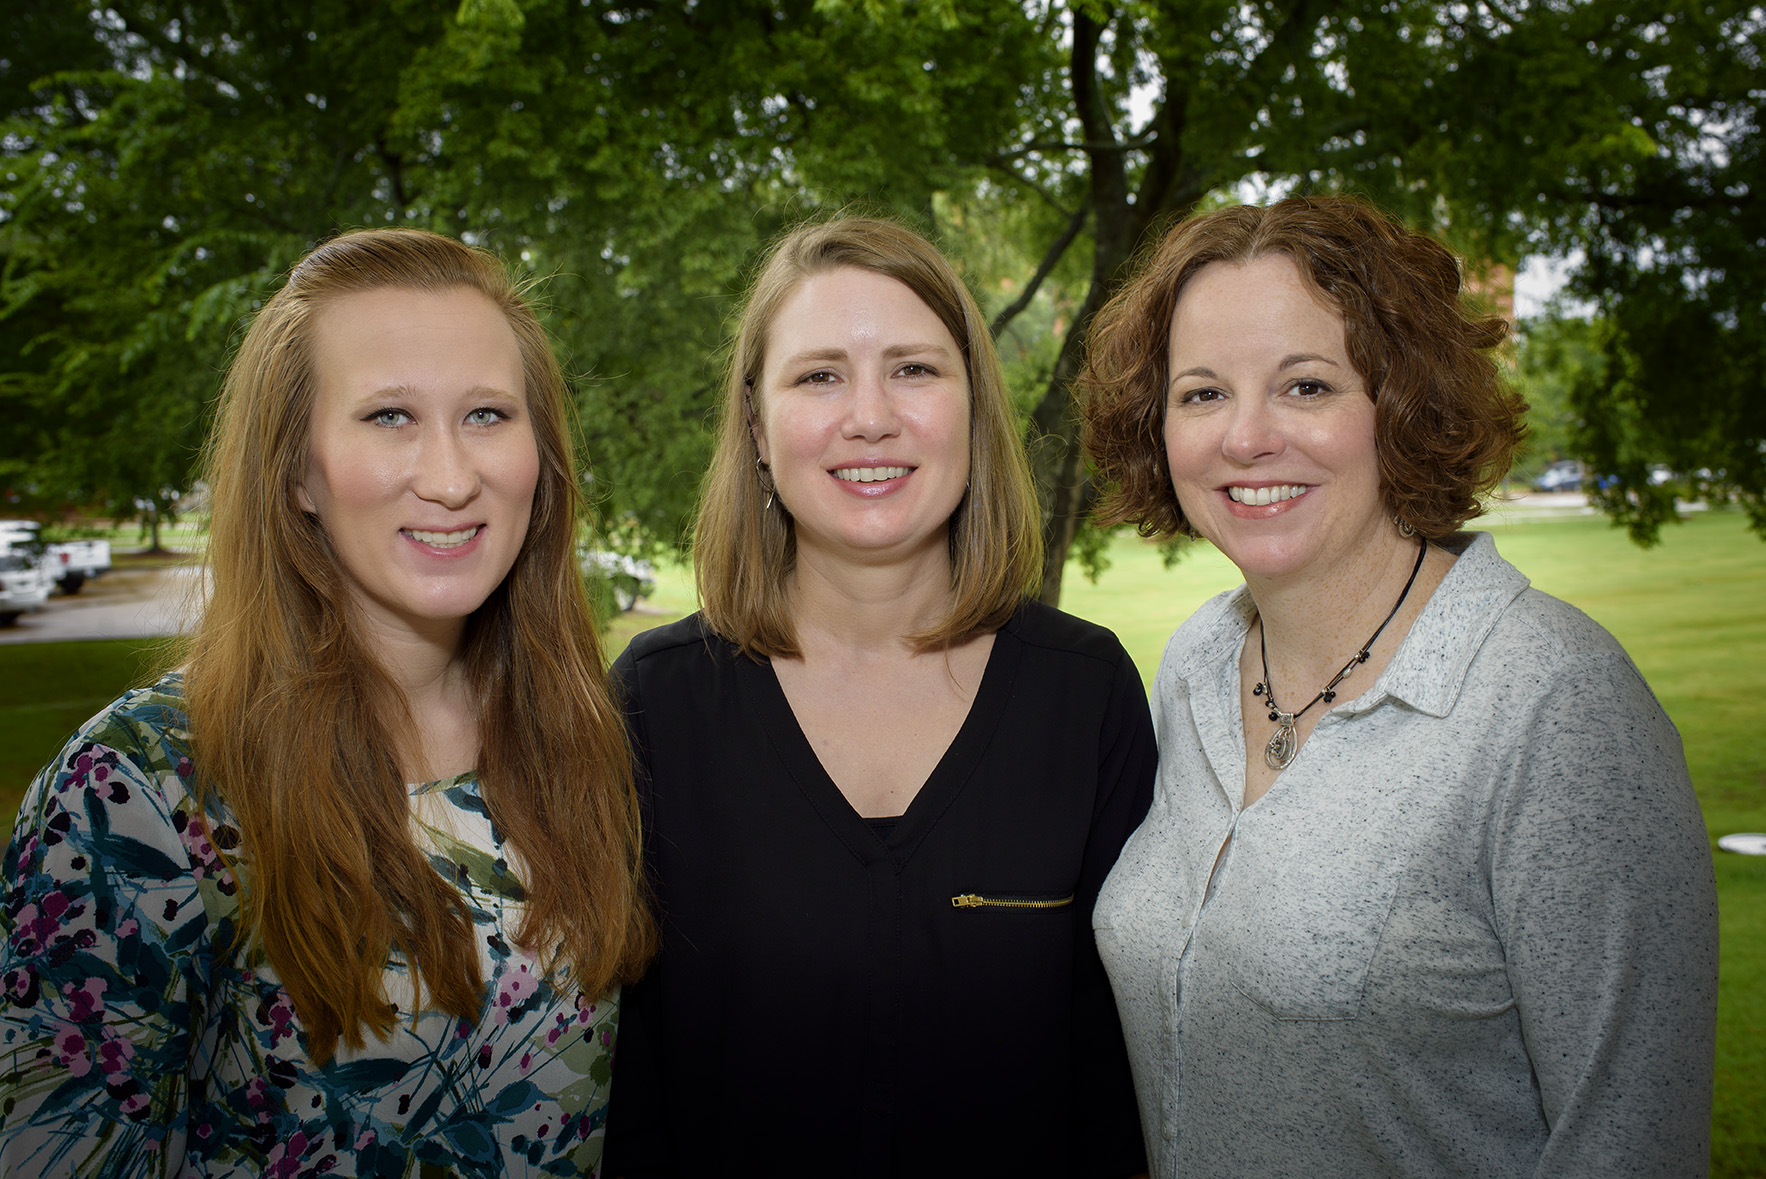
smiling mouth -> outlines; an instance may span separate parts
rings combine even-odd
[[[915,468],[901,466],[888,467],[852,467],[835,469],[832,473],[836,478],[846,481],[865,483],[884,481],[907,475]]]
[[[473,526],[463,530],[448,532],[440,532],[409,529],[403,530],[404,534],[421,543],[438,548],[451,548],[463,545],[473,539],[483,526]]]
[[[1297,498],[1309,490],[1309,485],[1279,485],[1271,487],[1250,488],[1233,485],[1226,489],[1229,496],[1234,502],[1252,506],[1261,506]]]

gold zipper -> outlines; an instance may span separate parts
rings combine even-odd
[[[1055,909],[1070,905],[1074,899],[1074,893],[1058,898],[1046,898],[999,896],[993,897],[976,894],[961,894],[951,898],[952,906],[958,908]]]

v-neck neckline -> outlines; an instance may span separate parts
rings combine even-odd
[[[881,853],[904,864],[927,833],[962,792],[1004,715],[1022,657],[1022,644],[1015,633],[1018,618],[1016,614],[997,631],[976,694],[959,729],[890,831],[880,834],[854,808],[819,759],[797,719],[770,662],[745,661],[768,738],[801,791],[829,829],[862,862],[873,862]]]

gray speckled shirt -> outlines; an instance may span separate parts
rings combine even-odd
[[[1449,539],[1459,558],[1376,683],[1323,716],[1293,763],[1255,805],[1242,809],[1245,758],[1237,662],[1254,609],[1243,586],[1208,602],[1171,638],[1154,687],[1162,764],[1153,809],[1123,851],[1097,902],[1093,923],[1127,1036],[1153,1172],[1160,1179],[1212,1176],[1692,1176],[1708,1172],[1717,962],[1716,899],[1709,845],[1676,732],[1621,646],[1583,613],[1533,589],[1483,533]]]

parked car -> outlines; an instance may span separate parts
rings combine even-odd
[[[1553,462],[1533,481],[1534,489],[1541,492],[1558,492],[1579,490],[1582,486],[1585,478],[1585,468],[1579,460],[1570,459]]]
[[[20,614],[39,610],[51,591],[52,580],[43,559],[22,548],[11,548],[0,552],[0,626],[9,626],[15,623]]]
[[[655,590],[655,571],[652,562],[607,550],[583,549],[579,551],[579,565],[585,577],[606,579],[610,585],[614,602],[621,613],[632,610],[640,598],[647,597]]]
[[[47,544],[41,540],[41,525],[35,520],[0,520],[0,551],[19,550],[28,551],[46,561],[51,578],[67,595],[78,593],[86,580],[97,577],[112,568],[109,540],[84,540]]]

